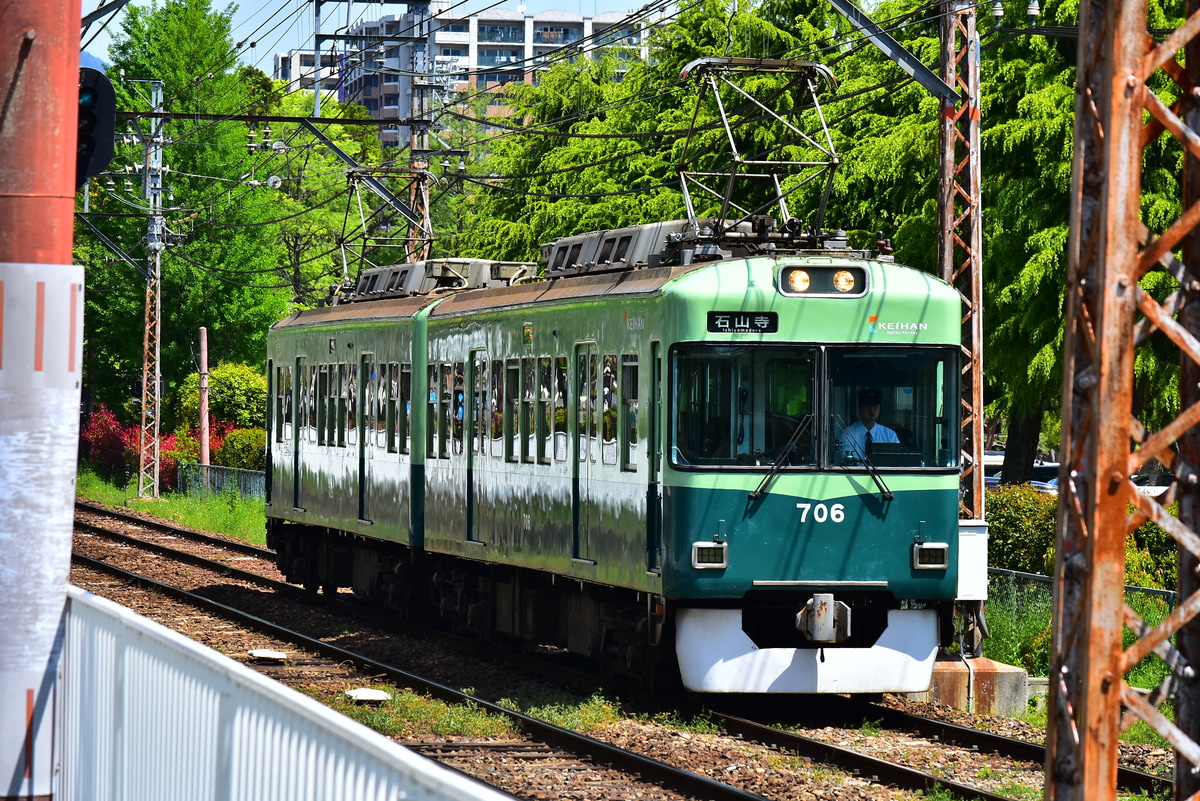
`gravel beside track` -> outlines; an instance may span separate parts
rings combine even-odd
[[[134,548],[106,543],[99,537],[76,533],[76,550],[120,567],[205,595],[345,648],[488,699],[512,698],[516,687],[528,690],[547,681],[539,676],[514,675],[512,667],[477,658],[428,639],[397,634],[347,622],[346,616],[200,568],[173,564]],[[640,719],[624,719],[590,736],[772,799],[904,799],[921,797],[735,737],[694,733]],[[296,653],[293,644],[277,641],[99,573],[77,568],[72,571],[72,582],[124,605],[310,695],[331,700],[352,687],[369,685],[378,679],[312,654]],[[523,742],[442,737],[414,730],[394,738],[436,758],[523,798],[611,798],[672,799],[685,797],[651,785],[632,783],[627,775],[595,766],[582,769],[567,767],[559,751]],[[1041,794],[1042,765],[1011,760],[872,726],[868,715],[852,727],[819,725],[797,732],[804,736],[855,749],[985,790],[1023,798]],[[977,716],[888,696],[885,703],[911,713],[935,717],[1032,741],[1042,741],[1044,732],[1006,719]],[[1162,749],[1131,747],[1123,750],[1123,763],[1144,770],[1169,771],[1174,755]],[[286,665],[255,664],[246,653],[257,647],[294,653]],[[229,557],[232,565],[260,573],[249,557]],[[278,579],[274,566],[266,564],[261,573]],[[175,540],[169,546],[189,550],[194,546]],[[92,519],[94,525],[112,525]]]

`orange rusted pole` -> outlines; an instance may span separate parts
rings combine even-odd
[[[83,271],[71,265],[79,76],[79,2],[50,3],[1,0],[0,5],[0,205],[0,765],[4,766],[2,790],[6,797],[51,799],[55,792],[54,728],[57,674],[61,651],[60,632],[68,581],[80,391]]]
[[[1096,801],[1115,798],[1122,695],[1122,643],[1126,513],[1132,486],[1129,480],[1133,370],[1133,325],[1137,292],[1142,107],[1145,88],[1139,76],[1147,36],[1145,0],[1117,3],[1084,2],[1081,8],[1071,230],[1069,250],[1068,307],[1064,360],[1063,445],[1066,483],[1060,487],[1046,784],[1048,798]]]

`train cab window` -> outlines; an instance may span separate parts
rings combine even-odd
[[[604,355],[602,359],[601,382],[601,403],[600,407],[601,421],[601,461],[606,464],[617,464],[619,455],[617,434],[618,426],[618,411],[616,399],[619,391],[619,375],[616,355]]]
[[[674,466],[695,468],[792,466],[809,467],[817,465],[813,402],[815,397],[817,354],[814,348],[771,346],[693,346],[677,348],[672,354],[671,421],[669,456]]]
[[[621,460],[622,468],[627,471],[635,471],[637,467],[636,455],[638,444],[638,360],[636,355],[622,355],[620,389],[622,422],[621,427]]]
[[[856,467],[868,462],[878,468],[899,467],[957,468],[959,451],[957,418],[959,359],[957,348],[886,348],[830,348],[828,359],[828,461],[834,465]]]
[[[276,372],[276,403],[275,416],[276,442],[290,441],[292,417],[292,369],[287,366],[279,366]]]
[[[542,464],[551,464],[552,440],[551,433],[553,426],[553,390],[552,363],[550,357],[541,357],[538,361],[538,390],[536,418],[537,461]]]

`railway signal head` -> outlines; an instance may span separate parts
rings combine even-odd
[[[76,177],[76,188],[80,187],[88,178],[99,174],[106,169],[114,154],[115,116],[115,92],[108,78],[100,71],[90,68],[80,68],[79,103]]]

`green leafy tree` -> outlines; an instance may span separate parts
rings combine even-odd
[[[222,363],[209,371],[209,408],[211,419],[231,423],[238,428],[262,428],[265,424],[265,414],[267,399],[267,382],[262,372],[243,363]],[[183,379],[178,395],[179,401],[178,415],[182,425],[193,430],[199,426],[199,373],[191,373]]]

